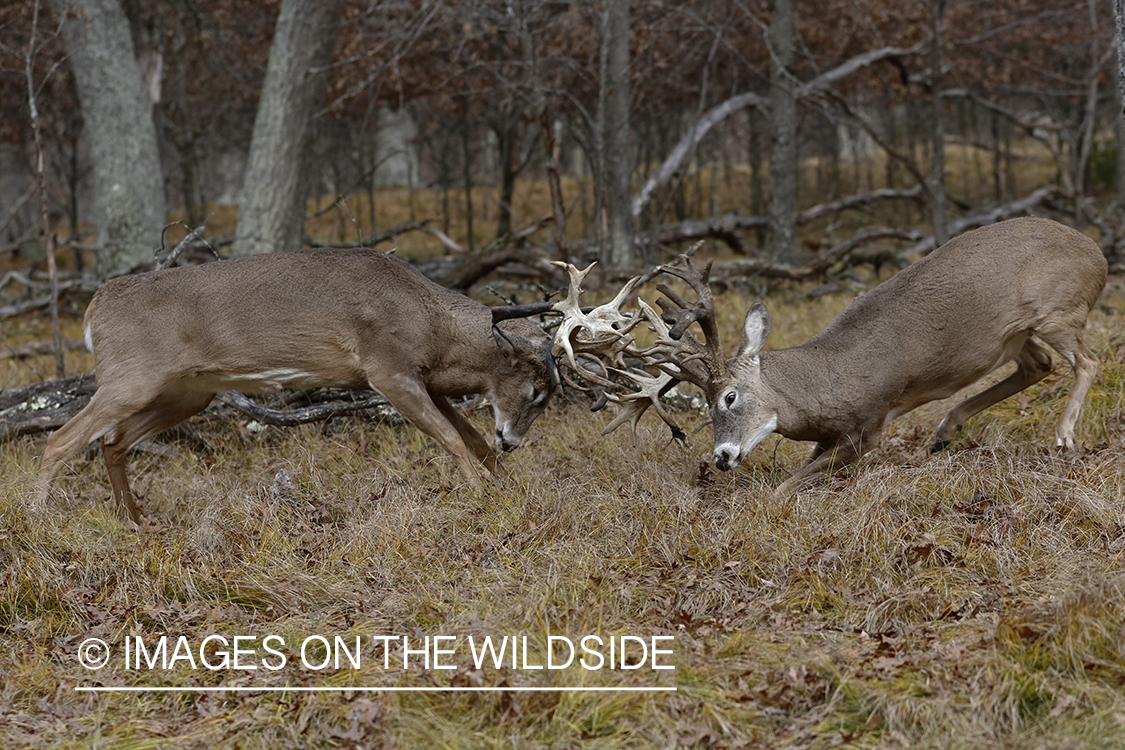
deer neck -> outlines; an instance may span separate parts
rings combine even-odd
[[[486,393],[492,390],[494,375],[498,367],[501,354],[492,334],[490,314],[486,306],[474,305],[459,305],[450,311],[442,325],[434,327],[441,333],[436,338],[436,349],[432,358],[433,364],[427,378],[427,384],[433,392],[448,396],[459,396],[474,393]]]
[[[834,374],[838,369],[830,353],[819,347],[806,345],[787,349],[763,351],[760,355],[760,373],[763,400],[778,414],[776,431],[793,440],[823,440],[826,415],[835,415],[847,409],[840,401],[839,394],[848,384],[840,382]]]

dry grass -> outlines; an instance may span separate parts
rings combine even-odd
[[[251,433],[218,418],[199,422],[210,447],[176,443],[173,458],[137,454],[131,469],[155,529],[129,533],[107,507],[108,481],[93,453],[62,478],[49,514],[32,517],[25,506],[42,438],[26,438],[0,448],[0,747],[674,747],[1113,748],[1125,745],[1125,459],[1122,455],[1125,299],[1111,291],[1091,320],[1090,340],[1105,366],[1078,429],[1087,449],[1072,459],[1045,449],[1072,378],[1064,372],[970,422],[950,452],[928,455],[933,427],[947,404],[931,405],[893,424],[882,445],[857,467],[785,502],[769,493],[799,463],[806,447],[772,437],[733,475],[708,468],[709,431],[700,431],[679,447],[654,421],[635,448],[626,432],[598,437],[608,417],[558,398],[522,448],[508,457],[509,477],[477,493],[463,486],[449,458],[414,429],[338,420],[324,426]],[[312,671],[291,660],[280,671],[126,670],[119,656],[125,637],[165,635],[199,644],[207,635],[281,635],[290,650],[306,636],[526,636],[540,655],[548,635],[675,635],[674,672],[495,669],[476,671],[462,646],[454,671],[384,668],[380,651],[367,649],[361,669]],[[161,693],[94,695],[74,691],[79,685],[427,686],[475,684],[521,686],[676,686],[675,693]],[[801,342],[847,303],[843,295],[808,302],[794,293],[771,301],[775,347]],[[78,645],[88,637],[102,637],[118,651],[102,672],[86,671],[77,661]],[[718,299],[732,347],[746,300],[729,294]],[[6,384],[37,379],[27,365],[7,364]],[[30,325],[5,331],[5,341],[42,336]],[[291,476],[292,491],[271,487],[281,468]],[[89,367],[87,355],[74,353],[70,368]]]

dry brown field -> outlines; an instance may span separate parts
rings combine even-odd
[[[505,458],[508,476],[476,492],[464,484],[447,455],[412,427],[346,417],[296,429],[254,429],[246,420],[205,415],[195,420],[195,439],[162,439],[169,456],[139,451],[130,466],[151,527],[129,532],[113,512],[101,457],[92,451],[61,478],[48,514],[36,518],[25,511],[43,436],[0,444],[0,747],[229,748],[676,748],[1117,748],[1125,746],[1125,342],[1125,293],[1115,277],[1089,322],[1088,341],[1104,365],[1079,423],[1080,453],[1061,456],[1053,450],[1053,426],[1073,380],[1066,369],[970,421],[949,451],[930,455],[933,428],[951,402],[933,403],[900,419],[861,463],[785,501],[770,492],[799,465],[809,447],[772,436],[735,472],[724,474],[709,465],[709,428],[676,443],[656,418],[645,418],[636,446],[626,430],[599,436],[610,415],[589,413],[580,399],[557,395],[522,447]],[[542,668],[548,639],[588,637],[646,639],[672,651],[639,665],[636,639],[624,668]],[[801,343],[847,305],[851,292],[811,298],[793,285],[770,295],[774,348]],[[526,636],[527,660],[477,668],[467,641]],[[54,365],[46,358],[0,363],[0,386],[48,378]],[[726,342],[732,349],[750,297],[729,291],[716,297]],[[126,661],[126,645],[141,639],[153,653],[161,635],[180,657],[167,666]],[[316,636],[362,646],[360,666],[318,666],[325,653]],[[49,337],[43,321],[3,321],[0,337],[6,344]],[[110,662],[98,671],[81,665],[81,645],[90,637],[109,644]],[[440,635],[452,654],[403,657],[399,643],[416,649]],[[67,372],[90,371],[90,355],[71,352]],[[94,686],[144,688],[141,692],[84,693]],[[675,688],[667,691],[576,691],[572,688]],[[65,336],[79,337],[80,320],[64,316]],[[236,635],[245,650],[236,670],[230,658]],[[453,687],[505,687],[506,692],[432,690]],[[483,409],[471,416],[486,431],[492,416]],[[702,418],[681,410],[680,419],[695,426]],[[263,650],[268,634],[280,657]],[[284,469],[292,486],[277,486]]]

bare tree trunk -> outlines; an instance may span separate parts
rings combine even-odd
[[[1117,74],[1117,84],[1119,109],[1116,120],[1117,146],[1117,199],[1120,204],[1125,205],[1125,0],[1113,0],[1113,6],[1116,28],[1116,37],[1118,61]]]
[[[603,39],[606,56],[606,77],[602,85],[606,89],[604,155],[607,206],[609,222],[609,249],[606,262],[610,268],[627,268],[633,264],[636,228],[630,193],[629,126],[629,53],[630,31],[629,22],[630,0],[608,0],[606,7],[605,29]]]
[[[475,248],[474,229],[473,225],[474,213],[472,197],[472,172],[470,126],[467,111],[469,106],[465,103],[465,118],[462,124],[461,133],[461,138],[463,154],[462,164],[463,170],[463,183],[465,195],[465,213],[467,229],[466,247],[471,254]]]
[[[1005,121],[1003,124],[1004,138],[1004,149],[1003,149],[1005,200],[1011,200],[1017,195],[1019,191],[1015,169],[1015,158],[1013,153],[1012,134],[1012,128],[1011,124]]]
[[[945,0],[931,0],[931,24],[932,38],[931,61],[932,143],[931,181],[932,213],[935,239],[939,247],[947,241],[945,213],[945,170],[942,83],[941,32],[943,20]]]
[[[501,112],[493,129],[497,137],[499,156],[499,165],[501,179],[496,236],[502,236],[511,233],[512,205],[517,168],[515,161],[520,149],[518,142],[518,113]]]
[[[608,253],[605,228],[605,181],[606,169],[605,158],[606,150],[605,139],[607,72],[607,61],[608,45],[605,40],[606,27],[603,19],[601,30],[603,39],[600,45],[598,99],[593,134],[593,157],[590,161],[593,172],[592,177],[594,206],[593,211],[595,238],[599,253],[603,259]]]
[[[1096,42],[1096,35],[1098,24],[1096,0],[1088,0],[1088,18],[1090,25],[1090,34],[1091,44],[1090,49],[1091,61],[1086,83],[1086,98],[1082,122],[1078,136],[1079,142],[1071,154],[1074,158],[1073,169],[1073,181],[1075,192],[1076,219],[1081,219],[1084,215],[1080,207],[1082,194],[1086,191],[1086,173],[1097,124],[1097,108],[1102,64],[1105,62]]]
[[[556,155],[554,132],[554,123],[545,102],[540,113],[540,124],[543,135],[546,157],[546,170],[552,203],[553,229],[553,234],[559,259],[564,262],[569,263],[571,259],[566,237],[566,214],[560,178],[558,161]]]
[[[782,265],[791,260],[795,237],[797,165],[797,140],[796,81],[790,70],[794,57],[793,34],[793,0],[770,0],[769,44],[771,57],[770,80],[770,98],[772,143],[769,165],[768,255],[772,263]]]
[[[524,60],[528,66],[534,91],[534,107],[539,111],[539,123],[543,139],[545,155],[545,168],[552,202],[553,232],[557,253],[561,261],[570,262],[570,255],[566,240],[566,214],[559,172],[559,166],[555,148],[554,123],[549,109],[545,86],[540,73],[534,42],[527,23],[527,8],[521,3],[518,15],[518,27]]]
[[[301,246],[308,188],[307,156],[313,115],[324,99],[328,65],[335,45],[342,0],[282,0],[251,143],[243,184],[237,235],[232,251],[235,256],[296,249]]]
[[[54,238],[50,223],[50,216],[44,159],[44,151],[42,135],[42,122],[39,116],[36,92],[37,85],[34,79],[34,64],[39,42],[37,37],[39,14],[39,0],[34,2],[31,38],[28,44],[25,60],[25,69],[29,108],[32,122],[36,155],[37,177],[50,287],[50,300],[49,304],[56,366],[56,378],[64,378],[65,371],[63,341],[60,327],[58,302],[59,290]]]
[[[1003,169],[1001,152],[1000,117],[994,110],[990,112],[993,180],[994,201],[999,202],[1003,200],[1004,193],[1003,186]]]
[[[118,0],[51,0],[56,15],[68,18],[63,25],[63,34],[89,138],[94,172],[94,218],[96,226],[97,272],[100,279],[125,274],[152,262],[166,219],[166,205],[155,128],[134,51],[129,24]]]
[[[762,165],[761,132],[757,125],[758,118],[754,110],[748,111],[750,178],[750,213],[755,216],[764,214],[763,185],[761,170]]]

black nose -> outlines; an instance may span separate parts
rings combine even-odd
[[[728,471],[732,466],[731,458],[727,450],[723,450],[715,453],[715,463],[718,469],[722,471]]]
[[[501,429],[496,429],[496,435],[497,443],[503,452],[509,452],[513,450],[517,447],[517,444],[509,443],[504,437]]]

